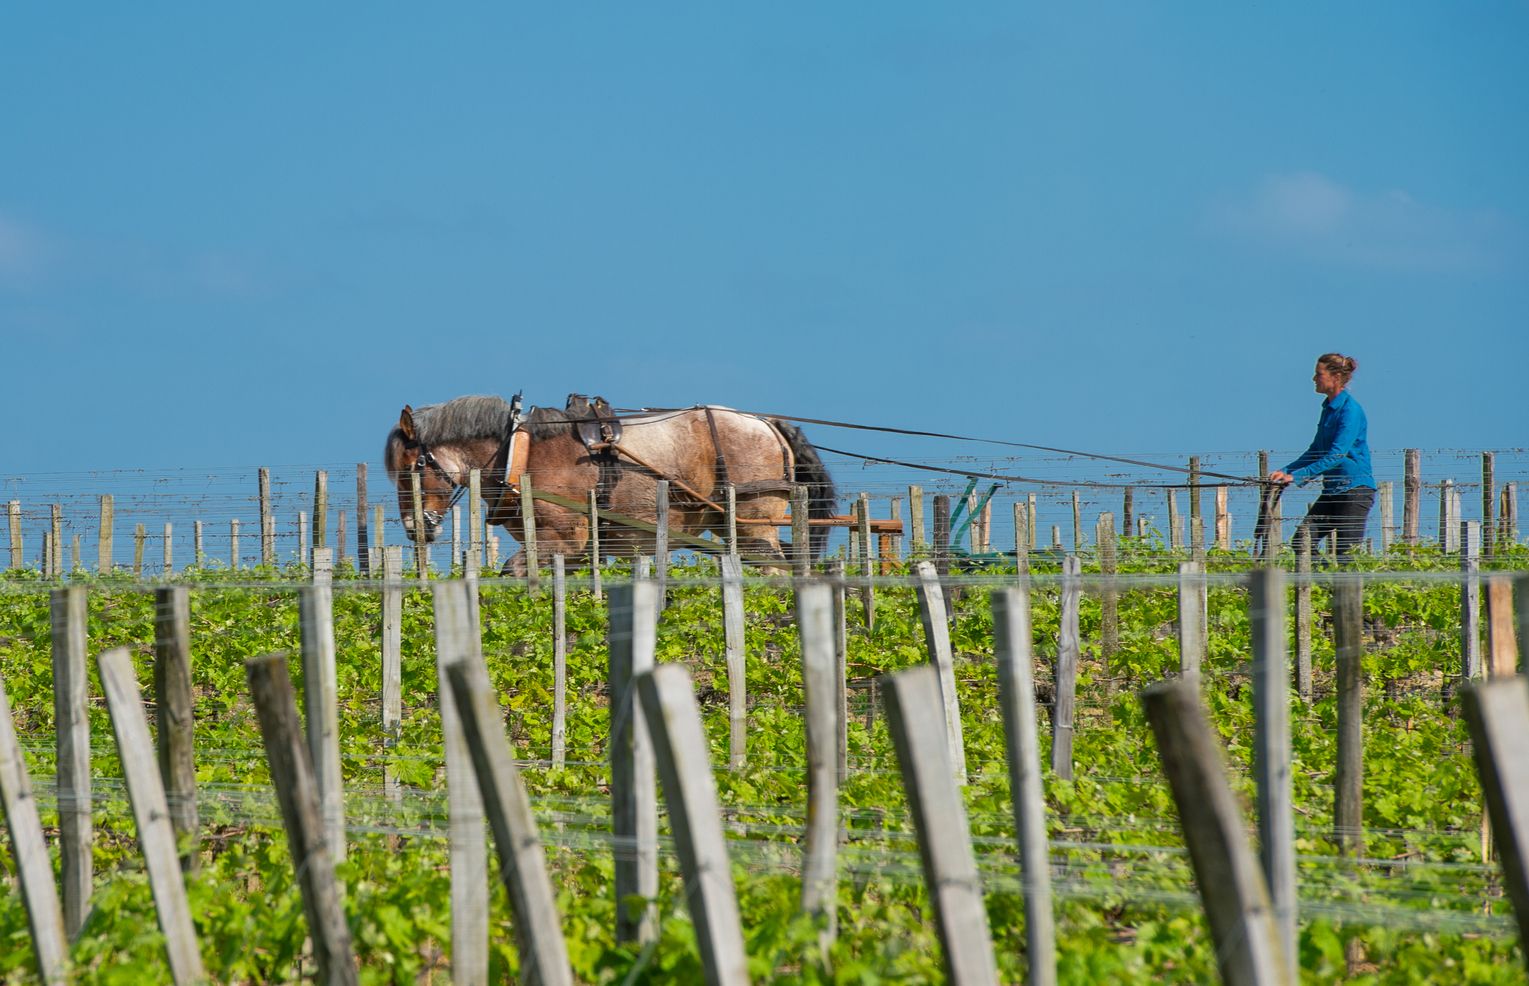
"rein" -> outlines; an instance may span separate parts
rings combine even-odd
[[[422,478],[427,467],[431,468],[453,488],[452,497],[443,511],[423,510],[428,525],[438,526],[445,515],[459,503],[469,486],[461,483],[438,462],[427,444],[416,441],[409,446],[420,450],[413,468]],[[486,518],[491,518],[499,512],[505,495],[515,489],[508,474],[513,460],[506,454],[511,452],[515,437],[521,421],[522,394],[517,392],[511,400],[508,428],[502,441],[481,469],[490,465],[502,455],[506,455],[504,485],[487,514]]]

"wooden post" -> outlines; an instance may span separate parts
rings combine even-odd
[[[53,577],[52,569],[54,552],[52,531],[45,529],[43,536],[43,546],[40,561],[40,569],[43,579],[50,581]]]
[[[1027,506],[1028,540],[1032,548],[1037,542],[1037,523],[1038,519],[1037,498],[1034,492],[1026,495]]]
[[[173,572],[173,537],[172,524],[167,522],[164,526],[162,544],[163,551],[162,568],[162,573],[165,578],[169,578]]]
[[[103,574],[111,572],[114,566],[114,497],[110,494],[100,495],[100,521],[98,539],[98,571]]]
[[[825,955],[837,931],[838,740],[841,710],[835,672],[836,661],[833,619],[833,587],[825,581],[798,582],[795,593],[795,609],[801,642],[807,765],[807,810],[802,871],[802,908],[820,924],[820,945]]]
[[[462,562],[462,571],[465,576],[466,564],[462,551],[461,511],[459,504],[451,507],[451,549],[448,564],[448,573],[454,572],[458,561]]]
[[[1180,655],[1180,674],[1184,676],[1199,676],[1206,654],[1206,626],[1204,565],[1196,560],[1178,564],[1178,611],[1177,632]]]
[[[296,563],[300,566],[307,567],[309,562],[308,517],[306,512],[300,510],[297,515],[297,546]]]
[[[258,503],[261,544],[261,565],[271,566],[276,564],[276,554],[274,532],[274,517],[271,494],[270,475],[268,468],[262,467],[258,470]]]
[[[32,785],[16,733],[4,684],[0,679],[0,801],[10,840],[12,867],[17,876],[39,974],[47,986],[61,986],[66,982],[69,945],[53,871]]]
[[[329,852],[314,770],[304,743],[293,690],[284,652],[259,656],[246,662],[247,675],[258,718],[274,787],[281,810],[291,855],[302,895],[319,981],[330,986],[348,986],[359,983],[350,934],[345,918],[341,894]]]
[[[363,578],[371,576],[370,551],[371,547],[368,524],[367,482],[368,470],[367,463],[356,463],[356,539],[358,572]]]
[[[1231,521],[1228,505],[1228,488],[1224,485],[1216,485],[1215,490],[1215,537],[1216,545],[1219,550],[1227,551],[1231,550]]]
[[[312,548],[328,547],[327,534],[328,501],[327,470],[316,470],[315,479],[313,510]]]
[[[474,560],[466,570],[476,573],[483,563],[483,543],[484,527],[482,493],[482,470],[474,468],[469,471],[467,553]]]
[[[16,500],[10,500],[7,506],[8,529],[10,556],[10,568],[18,570],[24,568],[24,560],[21,524],[21,509],[20,502]]]
[[[922,561],[915,565],[917,580],[917,594],[927,650],[937,674],[940,704],[945,717],[945,739],[950,762],[953,766],[957,785],[965,786],[967,777],[962,724],[953,667],[953,652],[950,638],[947,606],[939,574],[932,562]]]
[[[1403,516],[1402,538],[1409,548],[1415,548],[1419,542],[1421,503],[1421,484],[1420,449],[1406,449],[1404,455]]]
[[[1383,481],[1378,484],[1377,493],[1380,510],[1380,539],[1382,554],[1389,554],[1393,540],[1394,526],[1394,484],[1389,481]]]
[[[1462,679],[1469,680],[1481,677],[1483,672],[1480,643],[1480,562],[1481,534],[1479,522],[1465,520],[1460,527],[1460,559],[1461,579],[1460,588]]]
[[[1509,482],[1504,485],[1502,492],[1502,503],[1501,514],[1503,531],[1502,540],[1509,544],[1517,544],[1519,532],[1518,519],[1518,482]]]
[[[1439,502],[1439,547],[1445,553],[1453,553],[1457,550],[1456,539],[1459,530],[1454,526],[1455,521],[1452,510],[1453,490],[1453,480],[1446,479],[1441,482]]]
[[[1134,499],[1134,487],[1126,486],[1122,495],[1122,519],[1121,534],[1126,537],[1131,537],[1135,524]]]
[[[1486,672],[1488,677],[1500,677],[1511,676],[1517,672],[1519,661],[1519,642],[1515,639],[1514,622],[1514,586],[1509,576],[1499,575],[1489,579],[1486,586],[1487,614],[1487,653]]]
[[[917,829],[927,891],[933,907],[943,948],[942,955],[947,981],[958,986],[998,983],[990,931],[964,807],[953,775],[961,773],[941,740],[944,730],[938,712],[942,690],[937,669],[923,664],[895,674],[882,675],[883,700],[910,808]]]
[[[740,984],[748,982],[747,963],[730,864],[723,835],[715,785],[707,753],[709,748],[688,674],[682,665],[665,663],[634,678],[653,744],[685,887],[685,897],[691,915],[706,980],[709,984]]]
[[[1213,940],[1221,977],[1227,984],[1293,984],[1298,980],[1288,961],[1263,877],[1247,843],[1241,811],[1225,776],[1220,741],[1207,720],[1194,680],[1178,679],[1158,683],[1141,692],[1143,705],[1155,736],[1163,769],[1171,788]]]
[[[503,731],[501,710],[482,664],[459,654],[445,669],[472,763],[494,835],[500,875],[511,904],[523,982],[555,986],[572,985],[573,979],[554,893],[531,804]],[[453,982],[464,981],[453,969]]]
[[[57,763],[56,776],[64,928],[71,940],[77,937],[88,912],[93,880],[93,825],[86,655],[87,639],[87,595],[82,587],[55,589],[51,594],[52,658]]]
[[[167,958],[173,980],[178,984],[200,983],[206,978],[191,916],[177,850],[176,833],[172,830],[165,788],[150,762],[152,744],[129,648],[117,647],[101,653],[97,661],[103,690],[116,737],[124,777],[160,928],[165,935]]]
[[[1301,701],[1309,705],[1312,700],[1312,557],[1310,528],[1302,526],[1297,533],[1297,583],[1295,592],[1296,600],[1296,677],[1297,691]]]
[[[616,941],[646,943],[657,940],[656,898],[658,893],[657,848],[657,798],[653,748],[633,680],[653,668],[656,636],[656,588],[650,581],[636,580],[630,583],[612,586],[609,595],[609,747],[611,763],[612,833],[615,850],[614,891],[617,903]],[[635,909],[624,903],[634,896],[645,902]]]
[[[1079,625],[1081,560],[1075,554],[1063,558],[1058,642],[1054,678],[1054,701],[1052,719],[1052,770],[1060,779],[1073,780],[1073,746],[1076,679],[1081,647]]]
[[[429,560],[428,531],[425,518],[420,473],[410,472],[410,506],[413,536],[416,578],[422,582],[428,579]]]
[[[792,487],[790,512],[793,572],[798,577],[804,577],[809,574],[811,561],[808,493],[806,485],[797,484]]]
[[[180,866],[185,873],[196,873],[200,868],[198,815],[194,748],[193,707],[189,620],[189,589],[182,586],[156,589],[154,674],[158,764],[177,843],[181,846]]]
[[[398,546],[382,547],[381,631],[380,652],[381,686],[380,701],[384,752],[385,758],[391,758],[401,736],[401,628],[403,597],[402,570],[402,548]],[[385,759],[383,771],[384,794],[391,800],[397,800],[401,795],[398,779],[390,759]]]
[[[1112,662],[1119,650],[1119,593],[1115,581],[1118,567],[1116,534],[1112,513],[1105,512],[1100,515],[1096,524],[1096,542],[1100,571],[1104,584],[1101,590],[1101,656],[1107,676]]]
[[[146,529],[144,524],[140,523],[135,525],[134,540],[133,575],[135,579],[141,579],[143,574],[143,568],[146,539]]]
[[[1168,490],[1166,494],[1168,521],[1168,535],[1170,551],[1180,551],[1183,547],[1183,531],[1182,520],[1179,513],[1176,490]]]
[[[902,535],[895,533],[889,536],[883,535],[884,554],[891,557],[883,557],[882,574],[892,574],[893,567],[902,561]],[[889,517],[893,520],[901,521],[902,517],[902,497],[891,497],[889,501]]]
[[[237,571],[240,567],[240,521],[236,518],[230,520],[229,536],[230,546],[230,569]],[[141,562],[141,552],[135,544],[135,576]]]
[[[488,957],[488,868],[483,801],[448,671],[453,664],[464,663],[473,674],[487,676],[482,661],[480,631],[472,613],[476,588],[463,580],[438,583],[433,587],[438,680],[438,701],[442,724],[447,778],[449,858],[451,878],[451,959],[454,981],[478,984],[487,983]]]
[[[374,507],[372,533],[376,548],[380,550],[385,547],[385,512],[383,506],[379,504]]]
[[[865,581],[861,591],[865,625],[867,633],[873,632],[875,627],[875,588],[873,580],[875,572],[872,556],[869,494],[862,492],[856,502],[856,517],[863,553],[861,574]]]
[[[194,521],[193,528],[194,556],[194,564],[197,569],[204,567],[205,558],[204,543],[204,533],[203,522],[199,519]]]
[[[923,555],[927,549],[924,519],[924,496],[922,488],[917,485],[909,485],[908,490],[909,516],[909,551],[910,559]]]
[[[1016,574],[1021,577],[1027,576],[1029,572],[1029,556],[1031,545],[1029,535],[1028,507],[1017,499],[1013,507],[1016,568]]]
[[[1482,517],[1481,521],[1482,557],[1489,561],[1494,555],[1494,545],[1496,529],[1494,517],[1496,490],[1495,485],[1495,452],[1485,451],[1481,453],[1482,483]]]
[[[933,554],[936,570],[942,575],[948,574],[950,565],[951,509],[950,496],[938,493],[933,500]]]
[[[565,559],[561,553],[553,555],[553,707],[551,729],[551,760],[553,768],[561,768],[566,764],[567,663],[566,634],[567,630],[566,603],[567,593]]]
[[[834,673],[838,698],[837,703],[839,710],[837,768],[841,783],[848,778],[848,765],[847,748],[848,736],[847,635],[845,569],[843,561],[836,559],[830,562],[829,570],[830,584],[832,588],[832,622],[834,633]],[[870,698],[871,715],[874,715],[874,694]]]
[[[589,522],[589,554],[592,584],[592,592],[594,599],[598,601],[604,598],[602,579],[602,567],[603,557],[600,540],[599,513],[597,490],[591,489],[588,496]],[[736,556],[736,532],[733,531],[733,552]]]
[[[737,555],[729,553],[721,556],[721,568],[725,653],[728,681],[730,737],[729,748],[729,764],[731,769],[738,770],[744,766],[746,757],[746,712],[747,708],[744,639],[745,616],[742,587],[742,563]]]
[[[657,591],[656,606],[661,614],[667,608],[667,580],[671,561],[669,550],[669,480],[659,479],[656,484],[656,534],[654,562]]]
[[[1363,684],[1362,672],[1363,632],[1362,584],[1357,575],[1337,578],[1333,590],[1333,617],[1337,670],[1338,753],[1335,780],[1334,840],[1343,854],[1362,855],[1362,781],[1363,771],[1362,748]]]
[[[76,534],[72,536],[71,545],[71,566],[70,570],[71,574],[82,570],[81,559],[81,535]]]
[[[1021,868],[1025,915],[1029,983],[1033,986],[1053,986],[1056,982],[1056,950],[1050,879],[1050,859],[1042,781],[1032,667],[1034,662],[1028,586],[994,591],[991,596],[1000,706],[1004,721],[1007,762]]]
[[[1071,495],[1072,505],[1073,531],[1073,549],[1075,553],[1081,554],[1084,545],[1080,491],[1074,490]]]
[[[1189,506],[1189,521],[1192,528],[1194,521],[1202,519],[1200,488],[1200,456],[1190,456],[1188,462]]]
[[[1059,554],[1065,550],[1063,545],[1060,525],[1052,525],[1051,529],[1052,533],[1051,544],[1052,551]]]
[[[1529,761],[1522,755],[1529,746],[1529,678],[1516,676],[1468,685],[1462,691],[1462,704],[1471,737],[1471,750],[1480,779],[1491,827],[1496,835],[1503,878],[1516,916],[1521,942],[1529,942]],[[1524,952],[1525,962],[1529,966],[1529,951]]]
[[[737,527],[737,503],[736,486],[728,482],[725,487],[725,520],[726,552],[736,557],[739,553]]]
[[[330,858],[335,863],[345,861],[347,852],[340,750],[336,664],[332,612],[332,587],[322,583],[299,588],[299,609],[307,739]]]
[[[51,575],[56,578],[63,576],[64,541],[61,503],[51,504],[50,515],[53,546],[53,555],[51,561]]]
[[[1257,794],[1260,859],[1288,969],[1298,969],[1296,880],[1291,762],[1291,732],[1289,718],[1290,671],[1286,643],[1286,598],[1283,571],[1270,566],[1256,569],[1249,575],[1249,613],[1252,626],[1252,678],[1255,727],[1253,764]]]

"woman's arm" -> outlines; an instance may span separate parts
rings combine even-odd
[[[1319,450],[1316,443],[1286,470],[1297,483],[1321,474],[1337,466],[1352,450],[1356,442],[1363,433],[1366,423],[1363,411],[1351,400],[1338,413],[1337,425],[1328,449]]]

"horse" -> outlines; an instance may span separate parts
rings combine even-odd
[[[471,470],[478,468],[487,524],[503,527],[524,546],[521,482],[528,475],[535,494],[553,494],[564,502],[534,499],[534,528],[539,553],[588,560],[591,533],[586,506],[593,489],[601,518],[598,534],[601,554],[628,555],[655,553],[656,533],[619,522],[628,517],[652,525],[656,522],[658,480],[669,481],[668,530],[697,535],[708,530],[721,537],[726,531],[726,486],[734,486],[739,554],[777,566],[788,562],[777,526],[787,516],[791,489],[798,483],[808,488],[808,518],[830,518],[836,507],[836,489],[820,455],[798,428],[786,421],[710,405],[616,416],[596,397],[599,415],[570,397],[569,409],[535,408],[522,419],[518,394],[513,404],[495,396],[473,395],[415,408],[405,404],[385,443],[384,465],[397,490],[401,518],[409,540],[439,538],[444,517],[468,487]],[[827,526],[810,527],[810,556],[819,557],[827,543]],[[415,529],[412,476],[419,476],[424,531]],[[524,550],[505,561],[504,574],[525,574]]]

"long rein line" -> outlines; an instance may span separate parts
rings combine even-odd
[[[1132,465],[1189,475],[1192,471],[1187,468],[1125,457],[988,438],[857,423],[765,412],[743,411],[756,416],[846,429],[971,442],[977,442]],[[1083,481],[1069,482],[976,472],[916,464],[830,448],[813,443],[817,447],[829,452],[877,462],[971,477],[1049,485],[1114,487],[1137,485],[1165,488],[1181,488],[1192,484],[1126,484]],[[1269,481],[1259,478],[1201,470],[1198,476],[1228,480],[1235,484],[1255,486],[1268,485]],[[688,408],[618,408],[621,413],[668,413],[684,411]],[[1223,484],[1196,484],[1202,486]]]

